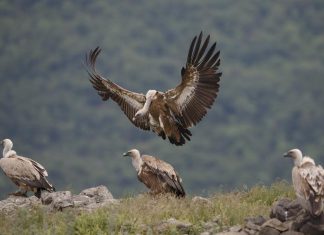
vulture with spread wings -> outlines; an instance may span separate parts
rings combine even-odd
[[[194,37],[190,46],[185,67],[181,71],[182,80],[178,86],[165,92],[150,90],[145,94],[132,92],[121,87],[97,73],[95,66],[96,60],[101,50],[99,47],[91,51],[86,57],[86,63],[91,82],[93,86],[104,101],[110,98],[117,103],[129,119],[135,126],[145,130],[151,130],[164,139],[167,137],[172,144],[179,145],[185,144],[186,140],[190,140],[191,133],[188,129],[197,124],[205,115],[216,99],[219,88],[219,82],[222,74],[218,71],[220,64],[219,51],[215,51],[216,42],[207,50],[210,38],[209,34],[203,43],[202,36],[202,32],[198,37]]]

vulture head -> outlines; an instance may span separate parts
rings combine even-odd
[[[303,157],[302,152],[298,149],[292,149],[290,150],[284,154],[284,157],[289,157],[293,159],[295,167],[296,166],[300,166],[302,162]]]
[[[11,140],[9,139],[5,139],[1,141],[0,144],[2,145],[3,149],[3,157],[6,157],[16,153],[15,151],[11,150],[13,146],[13,144]]]
[[[132,158],[132,164],[138,173],[139,172],[141,171],[141,166],[143,162],[139,151],[136,149],[132,149],[122,155],[125,157],[127,156]]]
[[[126,157],[126,156],[134,158],[138,156],[140,156],[140,152],[136,149],[132,149],[127,152],[123,153],[123,156]]]
[[[135,121],[140,118],[144,116],[148,111],[151,103],[154,98],[155,94],[156,96],[157,91],[155,90],[149,90],[146,95],[145,97],[146,99],[144,106],[136,112],[134,118],[133,116],[133,121]]]
[[[4,147],[10,149],[12,149],[13,145],[12,141],[9,139],[5,139],[1,141],[0,144]]]

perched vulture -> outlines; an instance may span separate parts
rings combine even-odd
[[[292,170],[292,180],[296,195],[298,199],[302,206],[314,216],[319,216],[323,213],[324,193],[324,170],[320,165],[316,166],[314,161],[312,158],[305,156],[303,158],[302,152],[298,149],[293,149],[289,151],[283,156],[292,158],[294,162],[294,166]]]
[[[141,156],[139,151],[137,149],[133,149],[122,155],[132,157],[132,163],[137,173],[138,179],[143,183],[150,189],[150,193],[154,195],[164,193],[171,193],[179,197],[185,197],[185,192],[181,183],[182,180],[174,169],[170,164],[163,161],[152,156],[146,155]]]
[[[41,194],[41,190],[46,190],[50,192],[55,191],[55,188],[50,184],[46,178],[49,175],[43,166],[37,162],[29,158],[18,156],[14,150],[12,150],[13,144],[10,139],[5,139],[0,142],[3,147],[3,156],[0,160],[0,166],[4,172],[20,189],[16,192],[10,194],[17,196],[27,196],[27,191],[33,191],[36,197],[40,198]]]
[[[202,42],[202,32],[198,37],[194,37],[190,46],[185,67],[181,71],[181,81],[178,86],[165,92],[150,90],[145,95],[141,93],[136,93],[125,89],[100,75],[96,70],[95,66],[96,60],[101,50],[98,46],[86,56],[86,63],[91,82],[93,86],[104,101],[110,98],[117,103],[128,118],[135,126],[145,130],[151,130],[164,139],[167,137],[172,144],[179,145],[185,144],[186,140],[190,140],[191,133],[188,129],[195,125],[202,119],[214,102],[217,96],[221,74],[218,70],[220,64],[219,51],[215,52],[216,44],[215,42],[207,52],[210,35]]]

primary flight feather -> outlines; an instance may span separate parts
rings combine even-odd
[[[109,80],[101,76],[96,70],[95,64],[97,58],[101,51],[99,47],[92,49],[86,59],[90,81],[104,101],[110,98],[117,103],[129,119],[135,126],[145,130],[151,130],[164,139],[168,138],[171,144],[182,145],[190,140],[191,133],[188,129],[196,124],[203,118],[214,102],[217,96],[221,74],[218,70],[220,65],[219,51],[215,51],[216,47],[216,42],[207,50],[210,38],[209,34],[202,44],[202,32],[198,37],[194,37],[190,46],[185,67],[181,69],[182,80],[178,86],[165,92],[150,90],[145,94],[132,92],[121,87]]]

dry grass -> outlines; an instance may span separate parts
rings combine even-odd
[[[189,234],[194,234],[202,232],[205,222],[218,220],[219,230],[223,230],[226,227],[244,223],[245,218],[259,215],[268,216],[271,204],[279,198],[285,197],[294,198],[294,193],[291,187],[284,182],[274,183],[271,187],[260,186],[256,186],[249,190],[238,191],[226,193],[220,193],[216,194],[210,198],[210,203],[193,202],[191,196],[184,199],[179,199],[169,196],[162,196],[153,198],[148,195],[141,195],[134,197],[123,199],[119,205],[113,205],[103,208],[91,213],[77,213],[72,210],[63,212],[49,213],[40,208],[36,208],[31,211],[22,210],[17,212],[16,217],[5,217],[0,215],[0,235],[13,234],[100,234],[133,234],[154,233],[157,224],[172,217],[173,218],[193,224]],[[171,228],[165,233],[176,234],[176,231]]]

